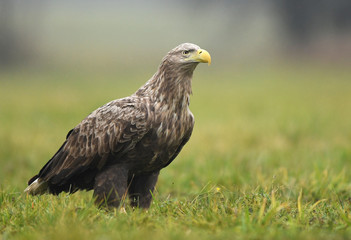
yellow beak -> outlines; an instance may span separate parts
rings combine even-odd
[[[211,63],[211,57],[210,55],[206,50],[202,49],[198,49],[196,53],[194,53],[192,57],[190,57],[192,60],[197,61],[203,63],[208,63],[209,66]]]

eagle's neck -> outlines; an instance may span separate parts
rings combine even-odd
[[[190,66],[178,67],[180,66],[175,66],[166,62],[162,62],[158,70],[150,80],[136,92],[136,95],[142,96],[149,97],[162,104],[168,105],[174,109],[183,110],[189,105],[190,96],[192,93],[191,83],[193,72],[197,64]]]

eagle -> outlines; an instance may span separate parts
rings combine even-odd
[[[131,96],[111,101],[94,111],[84,119],[75,127],[69,131],[63,144],[53,156],[42,168],[37,175],[28,180],[28,187],[24,190],[27,194],[38,195],[49,193],[56,195],[62,192],[74,193],[79,190],[93,190],[96,206],[119,207],[128,195],[131,207],[149,208],[152,198],[152,193],[154,189],[161,169],[165,168],[175,159],[189,139],[192,133],[194,124],[194,117],[189,108],[189,99],[192,92],[191,87],[193,72],[199,63],[211,63],[211,57],[207,51],[192,43],[183,43],[168,52],[161,62],[155,74]]]

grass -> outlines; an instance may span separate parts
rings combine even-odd
[[[97,72],[23,71],[0,73],[0,238],[5,239],[227,239],[238,238],[259,239],[346,239],[351,237],[351,175],[349,171],[351,163],[351,71],[334,67],[292,67],[244,69],[232,71],[214,66],[210,68],[200,67],[196,72],[193,83],[194,95],[191,100],[191,108],[197,120],[192,138],[175,162],[161,172],[151,208],[147,211],[127,209],[127,215],[116,210],[108,212],[95,207],[91,198],[92,192],[79,192],[73,195],[63,194],[59,195],[27,196],[22,193],[28,179],[40,169],[62,143],[66,132],[93,110],[110,100],[128,95],[135,91],[152,73],[134,72],[130,75],[123,71],[112,73]]]

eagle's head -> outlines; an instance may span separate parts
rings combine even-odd
[[[180,102],[189,104],[189,96],[192,92],[191,87],[192,76],[194,70],[199,63],[208,63],[210,66],[211,60],[211,56],[207,51],[192,43],[183,43],[169,51],[162,60],[157,71],[148,82],[137,91],[136,95],[140,96],[145,95],[155,95],[154,99],[158,99],[161,102],[167,98],[168,103],[175,102]],[[187,104],[181,104],[181,106],[185,106]]]
[[[208,63],[209,66],[211,62],[211,57],[209,53],[205,50],[194,44],[190,43],[183,43],[176,47],[170,51],[168,53],[163,60],[172,65],[177,65],[177,67],[185,68],[189,67],[194,69],[198,63]]]

